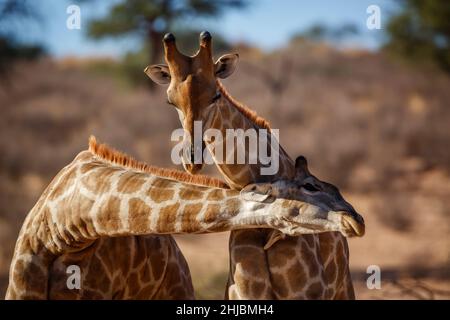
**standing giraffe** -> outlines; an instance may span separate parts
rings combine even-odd
[[[194,298],[189,269],[173,238],[169,236],[153,236],[150,234],[200,233],[217,232],[246,228],[275,228],[291,235],[331,231],[339,231],[348,236],[356,235],[361,227],[353,217],[344,212],[326,210],[311,203],[292,199],[292,184],[288,181],[251,185],[240,192],[226,188],[226,184],[219,180],[201,176],[192,176],[187,173],[148,166],[106,146],[97,144],[92,136],[89,150],[82,152],[54,178],[25,220],[17,242],[11,266],[7,299],[190,299]],[[77,290],[69,289],[67,269],[71,266],[77,266],[81,272],[80,286]]]
[[[230,236],[230,272],[226,297],[236,299],[354,299],[354,292],[349,269],[349,256],[347,240],[337,233],[331,233],[287,238],[276,230],[241,230],[232,232]],[[268,122],[257,116],[254,112],[232,98],[221,84],[217,78],[227,78],[234,70],[238,60],[238,54],[228,54],[221,57],[214,63],[212,57],[212,44],[211,35],[204,31],[200,36],[200,48],[196,55],[190,57],[184,55],[177,50],[174,36],[168,33],[163,40],[167,65],[155,65],[147,67],[145,71],[152,80],[160,84],[170,84],[167,92],[168,102],[176,107],[183,127],[187,133],[185,137],[191,144],[191,163],[184,164],[186,170],[192,173],[198,172],[204,164],[194,164],[195,149],[193,145],[194,121],[202,121],[202,130],[217,129],[225,136],[226,129],[267,129],[271,135]],[[281,147],[278,155],[279,169],[277,173],[270,176],[261,174],[261,163],[253,164],[231,164],[217,161],[215,157],[215,138],[205,135],[203,139],[219,170],[231,186],[238,189],[255,182],[276,180],[281,178],[293,180],[298,186],[296,197],[314,199],[334,209],[346,210],[355,214],[355,210],[344,200],[336,187],[328,183],[321,181],[311,174],[304,157],[298,157],[295,164]],[[249,159],[251,155],[247,148],[245,158]],[[227,158],[235,157],[235,150]]]

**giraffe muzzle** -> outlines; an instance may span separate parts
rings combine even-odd
[[[341,221],[343,234],[348,237],[362,237],[365,233],[365,224],[364,220],[362,216],[355,212],[349,212],[343,211],[345,212],[341,212]]]

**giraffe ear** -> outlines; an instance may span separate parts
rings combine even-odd
[[[298,174],[302,174],[306,173],[308,174],[310,173],[308,167],[307,159],[302,155],[301,155],[297,157],[295,161],[295,167],[296,171]]]
[[[302,155],[301,155],[297,157],[295,161],[295,168],[298,169],[307,169],[307,159]]]
[[[156,83],[160,85],[166,84],[170,83],[171,77],[168,66],[163,64],[157,64],[159,65],[155,65],[147,66],[144,70],[144,72]]]
[[[271,184],[265,183],[267,184],[250,184],[246,186],[241,190],[240,194],[243,199],[247,201],[260,202],[273,202],[275,199],[272,192],[272,188]]]
[[[234,71],[237,65],[239,59],[239,55],[237,54],[225,54],[219,58],[215,64],[215,76],[223,79],[226,78],[231,75]]]

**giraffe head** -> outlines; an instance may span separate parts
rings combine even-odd
[[[177,110],[186,133],[184,141],[190,144],[190,159],[191,164],[184,164],[185,168],[191,173],[196,173],[202,168],[203,164],[194,164],[194,153],[200,150],[194,150],[194,121],[201,121],[203,110],[217,101],[220,97],[216,81],[217,78],[225,78],[232,74],[238,61],[238,54],[226,54],[222,56],[214,63],[212,53],[212,38],[209,32],[205,31],[200,34],[200,47],[196,54],[192,56],[187,56],[179,52],[176,46],[175,37],[170,33],[166,34],[163,40],[166,64],[159,64],[146,67],[145,72],[152,80],[158,84],[169,84],[167,91],[167,97],[168,103],[175,106]]]
[[[297,220],[302,227],[316,229],[319,231],[340,231],[345,237],[363,236],[365,232],[365,225],[364,220],[346,200],[342,196],[337,187],[329,183],[321,181],[310,173],[307,166],[307,162],[304,156],[297,157],[295,167],[296,171],[296,175],[294,179],[281,179],[271,183],[264,183],[250,184],[241,190],[241,194],[246,195],[246,192],[253,191],[248,194],[253,197],[255,201],[263,202],[272,201],[278,201],[282,199],[292,200],[288,206],[292,207],[290,218]]]

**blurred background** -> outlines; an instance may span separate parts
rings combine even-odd
[[[225,52],[239,52],[240,61],[236,72],[224,83],[231,94],[269,120],[274,128],[279,128],[281,143],[293,158],[301,154],[308,158],[312,172],[321,179],[335,184],[366,220],[367,232],[363,239],[350,239],[350,261],[357,297],[361,299],[450,299],[450,105],[450,3],[444,0],[367,1],[363,0],[330,1],[182,0],[77,1],[59,0],[0,0],[0,296],[4,296],[8,280],[8,270],[18,232],[26,215],[56,173],[86,147],[89,134],[95,134],[98,139],[153,165],[174,167],[170,159],[170,133],[181,126],[174,108],[166,104],[165,87],[155,87],[143,72],[145,65],[163,62],[161,38],[168,30],[175,34],[181,51],[192,54],[198,47],[198,33],[205,29],[212,32],[216,57]],[[189,262],[198,298],[223,298],[228,270],[228,234],[176,237]],[[380,290],[369,290],[366,285],[368,265],[379,265],[383,282]],[[379,8],[380,28],[369,28],[367,22]],[[70,28],[76,24],[77,7],[80,14],[80,28]],[[206,173],[218,176],[214,167],[208,167]]]

